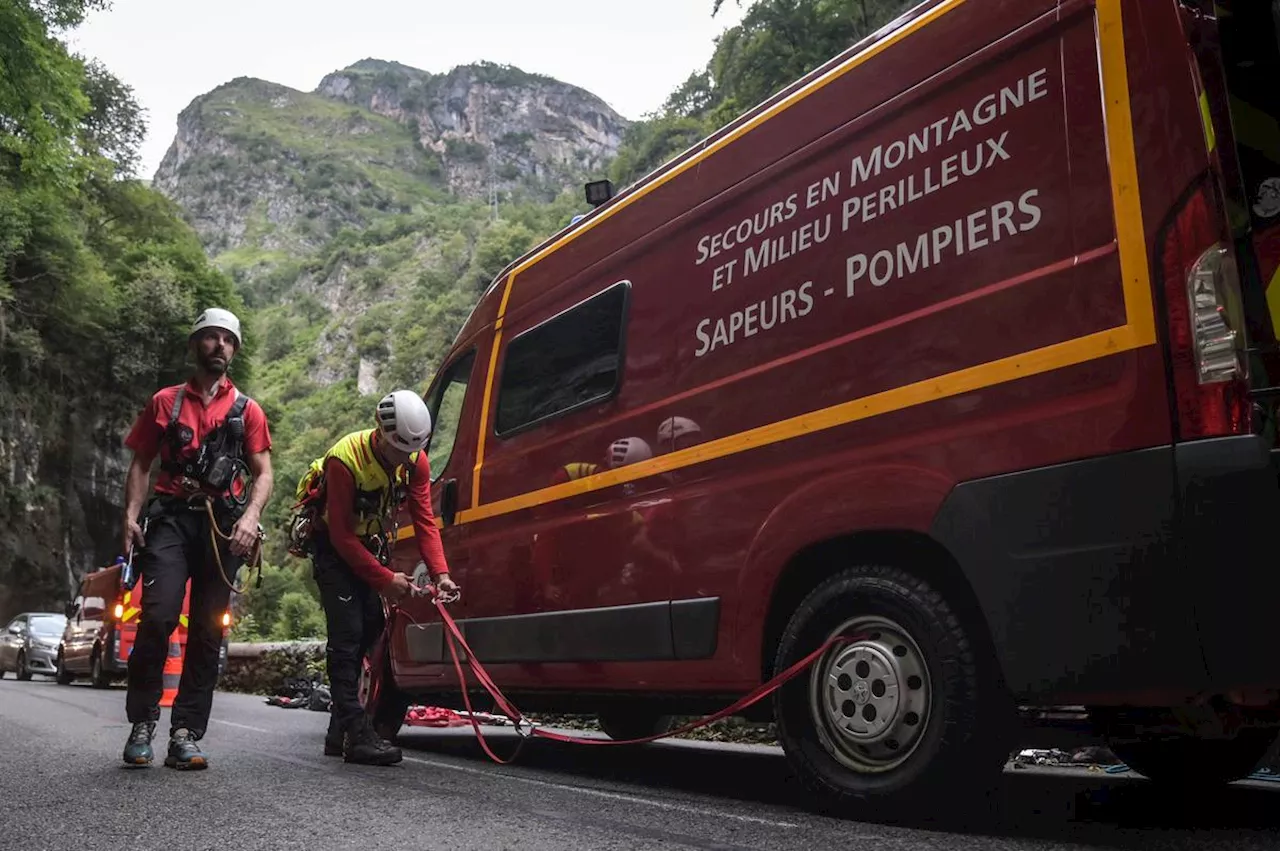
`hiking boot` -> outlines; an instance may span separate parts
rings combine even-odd
[[[400,749],[380,737],[375,731],[367,715],[362,714],[359,718],[352,730],[348,731],[344,740],[344,762],[372,765],[390,765],[400,762],[403,757]]]
[[[165,762],[165,766],[181,770],[198,770],[207,768],[207,760],[189,730],[185,728],[179,728],[173,732],[169,741],[168,752]]]
[[[154,734],[156,723],[148,721],[134,723],[123,753],[123,760],[126,764],[135,765],[150,765],[153,760],[153,750],[151,744]]]
[[[331,715],[329,726],[324,739],[324,749],[323,751],[325,756],[344,756],[344,737],[336,716]]]

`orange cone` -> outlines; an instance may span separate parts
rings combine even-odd
[[[163,688],[160,707],[172,707],[177,694],[183,665],[183,648],[179,642],[170,640],[168,655],[165,661],[163,671]]]

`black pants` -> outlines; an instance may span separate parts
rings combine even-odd
[[[149,523],[145,547],[137,551],[134,564],[139,570],[138,586],[143,596],[137,636],[128,664],[127,718],[131,723],[159,720],[159,704],[165,684],[164,667],[172,634],[178,625],[188,580],[191,584],[186,647],[177,691],[170,717],[170,731],[186,727],[197,740],[206,732],[217,675],[223,631],[222,617],[228,606],[231,588],[220,577],[211,542],[208,515],[182,506],[170,511],[161,499],[148,506]],[[233,581],[244,559],[231,554],[225,541],[217,539],[226,576]],[[223,533],[229,535],[233,520],[219,516],[219,525]]]
[[[358,691],[362,660],[381,634],[385,621],[380,595],[355,575],[334,549],[325,533],[316,533],[313,567],[326,617],[327,633],[326,661],[331,693],[332,732],[350,731],[364,711],[360,703]]]

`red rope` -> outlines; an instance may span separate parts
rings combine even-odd
[[[501,765],[514,761],[527,737],[537,737],[565,743],[587,745],[631,745],[651,742],[687,733],[744,710],[766,697],[808,668],[832,647],[858,640],[864,636],[836,636],[779,674],[722,710],[673,730],[637,739],[619,740],[575,737],[544,730],[530,724],[500,690],[471,650],[456,623],[440,601],[432,598],[445,626],[445,637],[472,726],[482,747],[488,756]],[[459,644],[466,654],[469,668],[476,679],[492,698],[499,709],[514,723],[523,740],[509,759],[503,760],[492,751],[485,740],[470,702],[466,680],[458,654]],[[529,733],[521,732],[522,725],[529,727]]]

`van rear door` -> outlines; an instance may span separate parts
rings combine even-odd
[[[1280,85],[1280,0],[1181,0],[1204,91],[1201,104],[1206,124],[1206,136],[1218,166],[1233,230],[1250,346],[1250,385],[1265,429],[1275,442],[1277,405],[1280,401],[1280,348],[1276,343],[1276,330],[1280,328]]]

